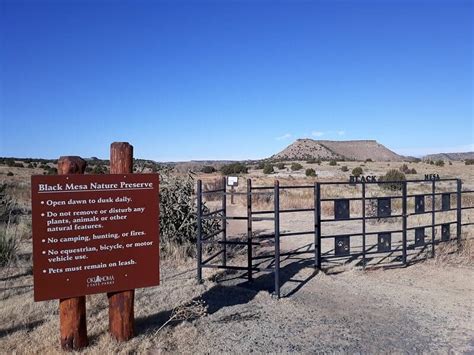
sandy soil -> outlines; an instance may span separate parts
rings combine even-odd
[[[390,352],[474,352],[474,320],[473,316],[474,272],[472,242],[468,254],[447,256],[446,260],[429,259],[404,268],[364,270],[351,264],[332,269],[328,272],[318,272],[313,268],[311,254],[282,260],[282,300],[272,298],[273,278],[272,273],[258,273],[251,284],[240,274],[207,273],[204,284],[196,284],[194,261],[178,264],[166,261],[162,266],[162,286],[136,290],[136,321],[138,336],[130,342],[119,344],[112,340],[107,333],[107,305],[105,295],[87,296],[89,334],[91,345],[85,353],[147,351],[182,353],[261,352],[295,352],[311,353],[319,351],[367,352],[371,353]],[[0,297],[2,305],[0,312],[0,353],[59,352],[57,301],[33,303],[31,270],[17,267],[2,271]],[[177,305],[187,304],[193,300],[203,300],[207,308],[207,314],[167,324],[162,330],[157,331],[170,317]],[[243,262],[243,256],[236,256],[235,263]]]

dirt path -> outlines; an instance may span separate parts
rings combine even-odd
[[[278,301],[272,299],[268,292],[258,290],[272,287],[272,278],[261,274],[252,285],[236,280],[216,284],[207,282],[201,296],[209,305],[209,315],[190,323],[184,323],[168,332],[171,337],[157,349],[182,352],[291,352],[339,351],[356,352],[447,352],[453,350],[457,352],[474,351],[473,305],[472,298],[474,291],[474,270],[470,268],[439,267],[430,262],[403,269],[368,272],[352,270],[335,275],[315,274],[312,268],[304,266],[308,262],[302,260],[284,268],[286,282],[282,293],[291,296]]]

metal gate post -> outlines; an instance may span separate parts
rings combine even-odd
[[[458,248],[461,247],[461,235],[462,215],[462,183],[461,179],[457,179],[457,238]]]
[[[402,187],[402,193],[403,197],[402,200],[402,216],[403,216],[402,225],[403,233],[402,231],[403,249],[403,254],[402,258],[404,266],[405,265],[407,265],[407,183],[408,182],[404,181]]]
[[[197,184],[197,279],[198,283],[202,283],[202,181],[198,179]]]
[[[248,251],[247,249],[248,277],[248,282],[252,281],[253,256],[252,249],[252,192],[252,183],[251,179],[247,179],[247,245]]]
[[[222,200],[222,208],[223,212],[222,221],[222,231],[223,253],[223,266],[225,267],[227,263],[227,237],[226,228],[227,222],[226,215],[227,217],[226,208],[227,203],[226,194],[226,177],[223,177],[222,180],[223,187]]]
[[[321,230],[321,187],[320,183],[316,183],[315,203],[317,207],[316,215],[317,233],[316,237],[317,239],[317,247],[318,245],[316,259],[317,266],[321,271],[322,266],[321,253],[322,255]]]
[[[279,181],[276,179],[274,187],[274,219],[275,241],[275,267],[274,265],[275,296],[280,299],[280,235],[279,212]]]
[[[362,247],[363,265],[364,270],[366,266],[366,198],[366,186],[365,182],[362,182]]]
[[[318,217],[317,219],[318,214],[317,209],[318,211],[318,202],[317,193],[318,183],[315,182],[314,185],[314,197],[313,195],[314,201],[314,267],[317,268],[318,266],[318,249],[320,249],[320,245],[318,239],[318,227],[319,229],[318,222]]]
[[[435,180],[432,180],[432,239],[432,245],[431,256],[434,257],[435,255],[435,210],[436,206],[435,205],[435,191],[436,189],[435,184]]]

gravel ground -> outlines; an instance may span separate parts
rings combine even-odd
[[[307,259],[292,259],[283,265],[282,279],[284,283],[282,290],[283,298],[279,300],[273,299],[268,292],[273,289],[273,279],[270,274],[258,275],[252,284],[229,275],[218,283],[208,282],[204,283],[205,290],[200,296],[209,306],[208,315],[193,322],[186,322],[171,330],[166,342],[160,345],[157,349],[170,351],[207,353],[232,352],[327,352],[332,351],[377,353],[384,352],[449,352],[464,353],[474,352],[474,326],[473,317],[474,271],[473,267],[439,265],[431,260],[405,268],[370,271],[351,269],[332,274],[316,273]]]

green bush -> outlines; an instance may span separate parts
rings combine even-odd
[[[331,159],[329,163],[330,166],[336,166],[337,165],[337,161],[333,159]]]
[[[107,168],[106,170],[105,166],[99,165],[95,165],[92,169],[92,174],[106,174],[107,172]]]
[[[285,164],[283,163],[279,163],[276,165],[279,170],[281,170],[285,169]]]
[[[197,225],[197,212],[194,193],[194,180],[190,174],[184,177],[163,173],[160,176],[160,248],[165,256],[175,255],[184,256],[194,256],[196,251]],[[206,219],[202,221],[202,234],[208,235],[220,229],[220,219]],[[203,203],[202,210],[204,214],[209,213],[209,208]]]
[[[314,158],[312,158],[308,160],[305,162],[308,164],[316,164],[317,162],[318,161]]]
[[[353,176],[358,177],[363,174],[363,170],[362,167],[357,167],[352,170],[352,174]]]
[[[216,172],[216,169],[212,166],[203,166],[201,170],[202,173],[204,173],[208,174]]]
[[[466,159],[465,161],[465,165],[474,165],[474,159]]]
[[[347,166],[342,166],[341,169],[341,171],[346,172],[349,170]]]
[[[436,166],[443,167],[445,164],[443,160],[437,160],[435,163]]]
[[[255,169],[259,170],[263,170],[265,166],[265,162],[261,161],[263,162],[259,162],[255,168]]]
[[[243,164],[239,162],[235,163],[234,163],[222,166],[221,169],[222,174],[226,175],[239,174],[244,173],[244,174],[248,172],[248,168]]]
[[[406,165],[408,164],[404,164],[398,169],[402,172],[406,174],[415,174],[417,173],[416,169],[412,168],[411,169]]]
[[[388,181],[393,181],[393,183],[383,183],[378,185],[383,189],[396,191],[394,190],[401,190],[403,185],[404,184],[398,183],[395,182],[400,181],[405,181],[406,177],[404,173],[400,171],[395,169],[391,169],[383,176],[379,178],[379,182]]]
[[[302,169],[304,167],[299,163],[292,163],[291,166],[291,170],[293,171],[297,171]]]
[[[265,165],[263,171],[264,174],[269,174],[274,173],[274,169],[272,164],[268,163],[266,164]]]
[[[311,177],[316,177],[317,175],[315,170],[311,168],[307,168],[305,172],[306,176]]]

